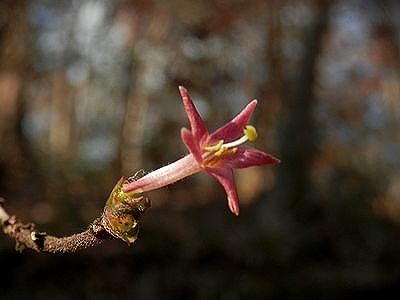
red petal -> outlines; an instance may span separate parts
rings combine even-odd
[[[250,118],[257,104],[257,100],[253,100],[233,119],[230,122],[216,130],[215,132],[210,135],[210,142],[220,140],[224,140],[225,142],[229,142],[235,140],[243,135],[243,131],[244,127],[248,124]]]
[[[198,142],[207,135],[208,137],[208,131],[201,117],[193,103],[193,102],[188,92],[183,86],[179,86],[180,95],[181,95],[186,112],[191,126],[191,129],[194,139]]]
[[[184,143],[190,152],[191,153],[192,153],[197,162],[201,165],[203,161],[202,160],[201,152],[198,143],[197,144],[194,140],[194,138],[192,134],[188,129],[184,128],[182,128],[181,131],[181,137]]]
[[[222,168],[207,168],[207,172],[211,175],[224,187],[227,197],[229,207],[232,212],[233,213],[238,216],[239,214],[239,204],[237,192],[232,169],[228,167]]]
[[[246,168],[248,167],[268,164],[275,164],[280,162],[280,160],[271,155],[250,147],[245,147],[241,146],[243,147],[239,147],[239,150],[231,160],[230,163],[233,168]]]

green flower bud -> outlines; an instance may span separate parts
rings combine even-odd
[[[123,192],[122,189],[123,185],[129,183],[128,178],[122,177],[115,186],[108,199],[103,212],[101,224],[109,234],[117,238],[121,239],[130,245],[137,239],[139,229],[138,224],[139,220],[147,209],[151,206],[150,200],[142,195],[134,192]]]

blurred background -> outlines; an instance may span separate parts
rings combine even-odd
[[[280,158],[283,162],[278,166],[244,169],[236,172],[242,214],[237,218],[229,212],[222,187],[209,176],[198,174],[164,189],[150,193],[153,207],[143,219],[139,238],[132,248],[115,239],[96,248],[69,255],[39,255],[30,251],[18,253],[14,250],[14,241],[0,234],[1,299],[119,299],[123,297],[142,299],[337,299],[382,296],[398,290],[400,279],[400,64],[399,56],[400,2],[395,0],[337,1],[296,0],[290,1],[230,0],[206,1],[180,0],[162,1],[32,0],[0,1],[0,196],[5,198],[8,211],[50,233],[65,235],[84,229],[101,211],[110,191],[120,176],[133,174],[142,169],[147,172],[180,158],[187,152],[180,139],[180,128],[188,124],[177,89],[179,83],[187,87],[211,130],[225,123],[253,98],[260,99],[253,121],[260,134],[255,146]]]

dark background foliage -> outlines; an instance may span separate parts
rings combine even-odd
[[[227,121],[254,97],[260,100],[253,122],[260,133],[255,146],[281,158],[280,166],[241,170],[236,174],[241,202],[241,214],[238,219],[228,212],[224,193],[221,187],[205,174],[197,175],[150,194],[154,206],[144,218],[138,241],[131,248],[116,240],[99,247],[70,255],[49,256],[29,252],[17,253],[11,240],[0,234],[1,299],[119,299],[124,297],[142,299],[267,299],[314,298],[334,299],[373,296],[382,297],[396,290],[400,282],[400,92],[399,59],[400,6],[398,1],[311,1],[239,1],[74,1],[21,0],[0,2],[0,194],[6,200],[9,211],[51,233],[62,235],[80,230],[98,216],[111,189],[121,175],[130,175],[141,169],[148,171],[180,158],[186,151],[179,137],[180,128],[188,124],[176,89],[180,83],[187,87],[210,128],[215,128]]]

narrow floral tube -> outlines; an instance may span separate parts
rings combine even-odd
[[[172,163],[158,169],[148,174],[137,180],[125,185],[124,187],[124,191],[133,191],[141,193],[157,189],[171,184],[184,178],[199,172],[203,170],[194,158],[192,154],[189,154],[184,157]]]

